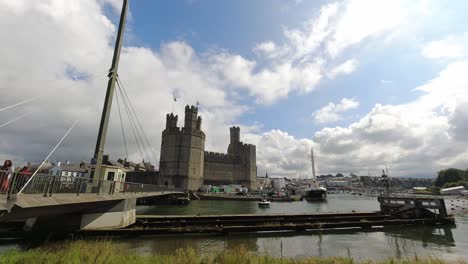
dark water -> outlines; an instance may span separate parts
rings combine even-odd
[[[192,235],[143,237],[119,241],[131,250],[141,253],[170,253],[179,248],[192,248],[200,254],[211,254],[226,249],[242,245],[252,251],[278,257],[337,256],[349,256],[359,259],[380,259],[388,257],[396,257],[433,256],[442,257],[448,260],[468,259],[468,211],[464,213],[462,207],[451,206],[449,199],[447,207],[457,209],[456,215],[457,226],[453,228],[435,228],[424,226],[419,226],[387,228],[376,231],[349,230],[296,233],[294,232],[276,233],[233,234],[227,235]],[[376,198],[350,195],[330,195],[327,202],[319,203],[300,202],[280,203],[272,203],[270,208],[258,208],[257,202],[237,201],[193,201],[187,206],[163,206],[139,207],[136,214],[229,214],[252,213],[290,213],[352,211],[375,211],[380,209]],[[464,203],[467,211],[468,201],[459,201],[460,206]]]

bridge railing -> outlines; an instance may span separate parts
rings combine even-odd
[[[23,194],[41,194],[44,196],[51,196],[54,194],[74,194],[78,195],[83,194],[98,194],[135,193],[161,192],[172,191],[178,191],[183,192],[184,190],[162,185],[156,185],[128,182],[92,179],[84,177],[41,174],[36,174],[32,180],[28,183],[28,181],[32,175],[27,173],[0,171],[0,194],[9,196],[17,194],[27,183],[26,187],[22,191]]]

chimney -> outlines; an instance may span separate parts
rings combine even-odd
[[[70,162],[69,160],[66,160],[66,163],[67,165],[71,163]]]
[[[58,168],[59,166],[60,168],[61,163],[59,160],[57,163]]]

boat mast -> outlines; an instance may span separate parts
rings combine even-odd
[[[312,173],[313,181],[315,184],[316,177],[315,170],[314,155],[313,149],[311,146],[311,163]]]
[[[109,79],[103,108],[97,140],[94,155],[93,162],[95,162],[95,167],[94,174],[92,174],[92,178],[97,175],[98,179],[100,177],[105,143],[110,115],[112,104],[112,99],[114,95],[115,88],[115,84],[118,74],[117,74],[120,56],[120,52],[122,44],[123,35],[125,24],[128,6],[128,0],[123,0],[122,8],[119,25],[117,37],[114,50],[113,58],[110,70],[108,75]]]

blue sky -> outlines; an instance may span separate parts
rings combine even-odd
[[[463,32],[463,12],[456,12],[458,3],[448,7],[439,2],[442,7],[447,8],[446,12],[437,13],[430,18],[438,20],[425,24],[417,23],[417,30],[411,38],[399,37],[382,47],[357,47],[348,52],[360,55],[360,66],[353,74],[334,80],[328,80],[320,83],[314,92],[305,94],[293,94],[272,104],[255,104],[254,99],[245,94],[241,101],[254,108],[247,114],[240,116],[238,122],[249,125],[260,122],[263,130],[282,129],[297,137],[311,137],[313,133],[326,125],[312,123],[312,113],[330,102],[337,102],[343,97],[359,99],[360,107],[352,111],[344,119],[333,124],[339,125],[348,125],[369,112],[376,103],[387,104],[405,103],[417,97],[419,93],[411,91],[428,80],[444,66],[429,63],[421,56],[420,45],[430,39]],[[252,50],[256,43],[271,40],[281,43],[284,39],[283,28],[298,28],[307,20],[317,16],[322,5],[333,1],[213,1],[135,1],[131,3],[131,44],[142,45],[158,50],[163,43],[179,40],[186,42],[198,52],[202,53],[215,49],[224,49],[248,58],[256,58]],[[460,9],[467,4],[459,3]]]
[[[182,121],[183,107],[199,100],[204,130],[207,135],[206,150],[225,152],[229,139],[228,125],[240,125],[242,141],[257,145],[257,172],[262,176],[267,169],[271,176],[297,177],[299,170],[310,171],[307,156],[312,146],[317,154],[317,173],[379,173],[387,162],[394,176],[433,177],[438,170],[449,167],[468,168],[468,138],[466,134],[468,118],[468,29],[464,12],[468,7],[468,1],[404,0],[381,1],[369,0],[308,1],[292,0],[221,1],[209,0],[151,1],[130,0],[131,13],[126,29],[119,72],[142,120],[150,142],[149,150],[158,156],[165,115],[172,110],[172,95],[178,96],[175,112]],[[0,98],[0,105],[6,105],[37,96],[41,99],[1,113],[0,120],[6,122],[29,111],[34,113],[2,129],[0,159],[13,159],[15,164],[40,160],[75,119],[80,123],[51,160],[85,160],[92,155],[106,84],[105,72],[110,64],[122,0],[86,0],[74,1],[52,0],[0,1],[0,42],[0,86],[9,88],[9,93]],[[123,157],[122,136],[116,107],[113,108],[106,150],[112,157]],[[138,150],[135,142],[129,139],[129,158],[137,161],[144,158],[158,165],[158,158],[144,157]]]

